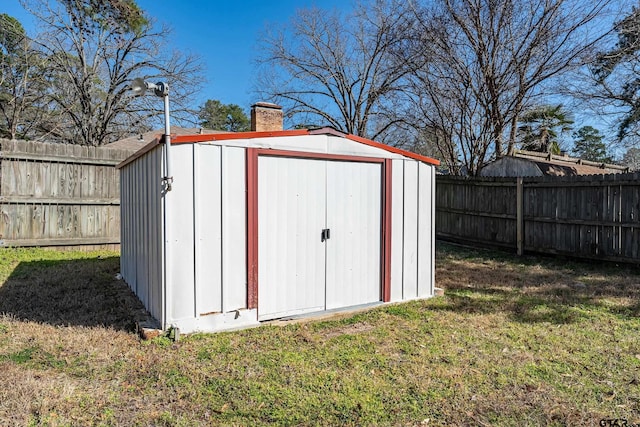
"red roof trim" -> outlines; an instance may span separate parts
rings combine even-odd
[[[172,138],[172,144],[191,143],[214,141],[276,137],[296,136],[326,134],[331,135],[340,136],[359,143],[397,154],[437,166],[441,163],[435,159],[390,146],[371,140],[361,137],[349,134],[344,134],[331,128],[320,128],[322,129],[309,130],[305,129],[297,130],[271,131],[265,132],[234,132],[215,134],[181,135]]]
[[[378,148],[397,154],[427,163],[432,164],[437,166],[440,165],[440,161],[426,156],[424,156],[404,150],[394,147],[389,146],[378,142],[354,135],[349,134],[345,136],[348,139],[367,145]]]
[[[305,128],[301,130],[271,131],[263,132],[234,132],[217,134],[185,135],[172,137],[172,144],[203,142],[227,140],[246,139],[273,137],[296,136],[306,135],[309,133]]]

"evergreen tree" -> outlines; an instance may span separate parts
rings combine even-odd
[[[572,151],[573,154],[581,159],[604,163],[610,163],[614,160],[607,153],[606,146],[603,140],[604,136],[600,134],[599,130],[589,126],[585,126],[572,133],[574,140],[574,147]]]
[[[223,104],[218,100],[207,100],[200,109],[198,117],[200,121],[200,125],[208,129],[235,132],[250,131],[250,121],[242,108],[235,104]]]
[[[107,26],[118,29],[123,32],[141,32],[149,23],[149,22],[143,11],[140,9],[135,0],[58,0],[70,11],[76,11],[71,16],[78,17],[77,11],[82,13],[80,15],[91,16],[93,20],[89,21],[82,19],[75,20],[73,24],[85,27],[89,24],[97,28]]]
[[[15,138],[26,139],[32,136],[34,126],[46,109],[45,90],[47,75],[44,57],[35,50],[24,29],[20,22],[7,14],[0,14],[0,137],[13,139]]]

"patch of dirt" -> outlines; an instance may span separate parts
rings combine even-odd
[[[367,332],[373,330],[374,326],[367,323],[359,322],[361,323],[355,323],[344,327],[331,330],[322,336],[328,339],[346,334],[350,335],[354,335]]]

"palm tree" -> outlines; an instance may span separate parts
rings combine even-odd
[[[569,112],[565,111],[561,105],[553,106],[547,105],[533,108],[525,112],[519,120],[520,124],[518,128],[518,132],[521,148],[525,150],[544,152],[555,154],[560,154],[559,136],[571,129],[574,122]]]

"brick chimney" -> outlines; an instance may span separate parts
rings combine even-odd
[[[259,132],[268,131],[279,131],[283,130],[283,116],[282,107],[273,103],[259,102],[251,106],[251,130]]]

